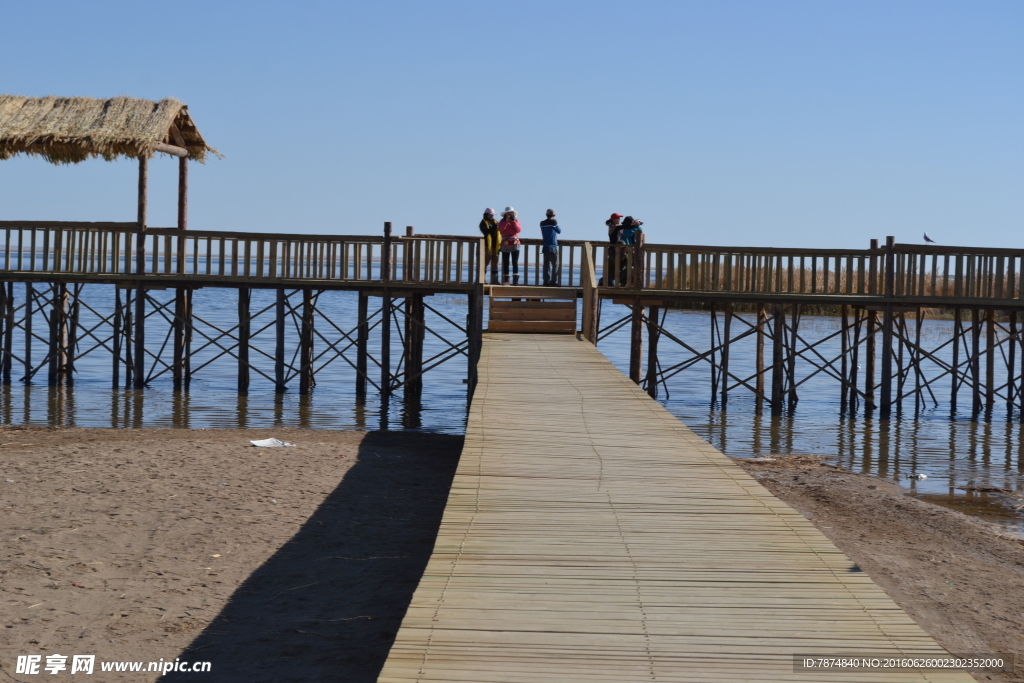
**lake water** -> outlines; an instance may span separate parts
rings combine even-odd
[[[372,387],[364,405],[354,399],[355,372],[352,366],[328,347],[345,348],[341,332],[351,332],[356,320],[356,294],[330,291],[319,297],[316,327],[325,337],[315,339],[316,388],[309,396],[299,396],[295,378],[285,394],[273,390],[274,291],[253,289],[251,311],[264,311],[253,323],[254,338],[251,362],[255,366],[248,395],[235,392],[237,361],[228,353],[234,346],[217,335],[237,324],[237,293],[230,289],[201,289],[194,292],[193,378],[189,392],[173,392],[169,371],[155,377],[144,391],[110,388],[109,326],[101,322],[112,310],[114,291],[111,286],[89,285],[83,290],[77,372],[73,387],[48,388],[44,367],[30,384],[18,380],[24,372],[15,360],[12,386],[0,388],[0,422],[14,424],[104,427],[257,428],[272,437],[275,425],[338,429],[415,429],[462,434],[466,415],[466,361],[463,354],[426,373],[420,406],[405,406],[401,389],[386,403]],[[905,403],[902,414],[885,422],[872,417],[841,415],[838,382],[820,372],[799,386],[800,401],[794,413],[776,417],[758,410],[752,393],[740,387],[731,391],[727,408],[712,400],[709,365],[701,361],[671,378],[658,399],[693,430],[728,455],[747,457],[796,453],[827,456],[849,470],[897,480],[916,495],[984,517],[1024,537],[1024,518],[1013,508],[1024,500],[1007,494],[965,491],[962,487],[996,487],[1019,494],[1024,492],[1024,434],[1016,415],[1007,419],[1005,406],[997,406],[990,419],[975,421],[969,413],[949,413],[949,378],[931,384],[940,406],[924,405],[915,416],[913,399]],[[426,298],[428,326],[454,344],[465,337],[454,325],[465,325],[466,297],[444,295]],[[708,348],[711,333],[710,316],[706,312],[669,311],[664,324],[671,333],[701,352]],[[599,348],[622,371],[628,368],[629,330],[625,327],[599,342]],[[742,378],[754,374],[754,336],[733,345],[729,370]],[[825,338],[840,328],[838,318],[804,317],[800,323],[801,336],[811,341]],[[927,320],[922,327],[922,347],[935,349],[952,335],[952,322]],[[658,352],[662,368],[686,361],[692,354],[663,336]],[[46,323],[41,312],[32,316],[37,339],[31,348],[35,366],[45,358]],[[158,312],[147,323],[147,345],[157,352],[168,327]],[[424,342],[424,359],[450,351],[448,343],[431,333]],[[815,347],[825,359],[838,356],[840,340],[836,337]],[[626,308],[604,302],[602,325],[626,313]],[[169,342],[147,365],[162,370],[171,355]],[[289,319],[288,359],[295,354],[295,319]],[[392,332],[392,361],[398,363],[401,342],[397,330]],[[373,330],[370,342],[371,354],[378,355],[380,330]],[[814,368],[800,360],[796,376],[803,380]],[[161,302],[171,301],[174,292],[154,291],[151,296]],[[19,330],[13,347],[20,358],[25,343]],[[23,285],[16,285],[16,300],[24,302]],[[937,354],[948,360],[952,347],[947,346]],[[970,407],[966,390],[959,403]],[[344,353],[354,363],[352,348]]]

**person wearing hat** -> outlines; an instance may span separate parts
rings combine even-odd
[[[494,217],[494,210],[491,208],[486,208],[484,212],[483,217],[479,225],[479,229],[485,239],[485,270],[489,266],[491,274],[491,284],[498,284],[497,264],[500,245],[500,235],[498,229],[498,223]]]
[[[510,259],[512,264],[513,284],[519,285],[518,265],[520,248],[520,241],[518,237],[522,230],[520,222],[517,217],[516,212],[510,205],[504,211],[502,220],[498,223],[498,229],[502,239],[500,249],[502,257],[502,274],[503,284],[509,284],[509,265]]]
[[[547,209],[546,214],[546,219],[540,222],[543,240],[542,250],[543,254],[543,286],[558,286],[560,279],[558,245],[558,235],[561,231],[555,218],[555,213],[554,209]]]
[[[621,262],[621,269],[619,282],[624,285],[627,283],[628,269],[627,265],[628,261],[625,256],[627,248],[632,247],[638,243],[642,245],[644,241],[642,227],[643,223],[635,219],[631,216],[626,216],[622,222],[621,230],[618,235],[618,243],[623,255]]]
[[[606,286],[615,286],[615,261],[620,234],[622,230],[621,220],[623,216],[614,212],[606,222],[608,230],[609,245],[606,251],[606,263],[604,269],[604,278]]]

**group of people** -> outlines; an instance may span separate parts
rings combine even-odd
[[[507,206],[498,220],[492,207],[485,209],[479,228],[485,239],[486,255],[486,265],[490,270],[492,284],[499,284],[498,273],[498,255],[500,252],[502,276],[500,284],[510,284],[509,276],[511,267],[511,284],[519,285],[519,264],[521,224],[513,207]],[[560,282],[558,236],[561,232],[554,209],[547,209],[545,219],[539,223],[543,240],[542,250],[543,258],[543,286],[558,286]],[[609,264],[614,263],[616,250],[643,242],[642,223],[629,216],[613,213],[606,223],[608,230],[609,245],[608,250]],[[608,286],[614,286],[615,276],[614,267],[606,267],[605,271],[608,275]],[[620,283],[626,278],[626,259],[621,259]]]
[[[502,275],[501,284],[509,284],[509,272],[511,264],[512,284],[519,285],[519,259],[521,244],[519,237],[522,231],[522,226],[513,207],[507,206],[504,211],[500,220],[496,220],[494,210],[490,208],[485,209],[479,228],[485,239],[487,265],[490,269],[492,284],[499,284],[497,269],[498,254],[501,254]],[[543,286],[557,286],[560,282],[560,270],[558,266],[558,236],[561,232],[554,209],[547,209],[545,219],[540,224],[543,241],[542,249],[543,259]]]

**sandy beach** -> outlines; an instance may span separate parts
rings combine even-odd
[[[150,661],[210,662],[211,674],[170,673],[163,680],[372,682],[376,679],[430,553],[461,447],[461,437],[397,432],[336,432],[320,430],[170,430],[40,429],[0,428],[4,523],[0,561],[3,627],[0,637],[0,664],[7,680],[30,681],[37,678],[13,673],[17,655],[76,655],[96,655],[96,681],[154,681],[161,677],[144,671]],[[942,645],[954,653],[1024,652],[1024,544],[999,534],[994,526],[906,495],[897,485],[823,465],[817,458],[794,456],[738,463],[814,523],[869,574]],[[100,672],[101,662],[143,662],[143,672]],[[291,448],[256,449],[248,441],[269,436],[296,444]],[[978,680],[1023,681],[1024,676],[989,674]]]

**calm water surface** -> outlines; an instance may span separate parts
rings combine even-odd
[[[317,383],[311,396],[299,397],[295,379],[292,391],[278,395],[267,378],[273,376],[273,358],[252,351],[253,372],[248,396],[235,393],[237,361],[230,355],[231,343],[216,339],[218,331],[229,331],[237,322],[237,299],[234,290],[203,289],[195,292],[194,376],[189,393],[173,392],[169,371],[153,379],[145,391],[110,388],[111,359],[101,321],[111,310],[113,288],[87,285],[80,325],[95,332],[80,339],[80,353],[98,347],[78,360],[74,386],[51,389],[45,385],[45,369],[31,382],[0,388],[0,420],[6,424],[106,427],[258,428],[271,437],[276,426],[346,429],[413,429],[462,434],[466,415],[466,360],[462,355],[425,374],[421,406],[404,405],[401,390],[386,404],[372,388],[363,406],[354,400],[355,373],[351,365],[328,348],[339,339],[354,326],[356,297],[353,293],[327,292],[317,302],[324,316],[315,323],[326,339],[315,339]],[[838,382],[801,360],[797,365],[798,380],[810,376],[799,388],[800,401],[794,413],[776,417],[758,410],[752,394],[742,387],[732,390],[726,410],[711,398],[710,365],[702,361],[671,378],[658,399],[699,435],[730,456],[747,457],[796,453],[827,456],[847,469],[896,480],[921,497],[979,515],[1024,536],[1024,518],[1013,508],[1024,503],[1013,495],[964,491],[963,487],[993,487],[1024,494],[1024,435],[1016,415],[1008,420],[1005,406],[997,406],[990,418],[973,422],[970,414],[950,414],[948,380],[930,385],[940,405],[924,404],[916,412],[913,400],[905,401],[901,415],[888,421],[840,414]],[[464,325],[467,310],[463,296],[428,297],[427,324],[453,344],[463,337],[453,324]],[[708,313],[670,310],[664,325],[673,334],[702,353],[710,344],[711,327]],[[628,368],[629,334],[625,327],[600,342],[599,347],[622,371]],[[730,372],[748,378],[754,370],[754,337],[732,346]],[[840,328],[838,318],[804,317],[799,332],[809,341],[823,339]],[[922,346],[934,349],[952,336],[951,321],[926,321],[922,330]],[[253,323],[255,348],[273,351],[272,307]],[[663,337],[658,355],[663,369],[692,358],[692,353]],[[154,316],[147,324],[147,345],[157,349],[167,324]],[[445,341],[429,333],[425,342],[425,359],[450,349]],[[253,290],[252,311],[272,306],[274,292]],[[815,347],[829,361],[840,353],[838,336]],[[626,313],[626,308],[606,302],[601,316],[603,325]],[[43,341],[35,341],[32,351],[36,365],[46,356]],[[45,339],[45,321],[40,313],[32,319],[38,334]],[[393,363],[401,356],[397,330],[393,335]],[[371,354],[380,348],[376,329],[371,335]],[[152,292],[157,299],[171,300],[173,292]],[[158,356],[170,363],[169,343]],[[20,356],[24,338],[16,337],[14,347]],[[950,345],[937,354],[951,359]],[[286,349],[289,359],[296,351],[291,342]],[[924,367],[927,378],[936,374],[934,368]],[[959,402],[970,407],[966,391]],[[150,358],[147,363],[160,369],[161,363]],[[16,361],[14,379],[22,375]]]

